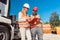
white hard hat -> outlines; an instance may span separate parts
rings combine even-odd
[[[23,7],[30,8],[29,4],[27,3],[26,2],[23,6]]]

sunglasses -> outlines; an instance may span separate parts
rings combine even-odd
[[[29,8],[25,7],[23,7],[27,9]]]

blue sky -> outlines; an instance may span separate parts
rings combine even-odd
[[[31,15],[32,14],[32,10],[34,6],[37,6],[38,8],[38,12],[37,12],[40,16],[43,22],[49,22],[50,17],[52,12],[56,12],[59,16],[60,19],[60,0],[10,0],[11,3],[10,8],[10,15],[16,15],[16,19],[18,19],[18,14],[21,10],[23,6],[24,3],[28,3],[30,6],[30,8],[28,12],[28,15]]]

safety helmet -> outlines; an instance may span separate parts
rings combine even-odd
[[[38,7],[35,6],[33,9],[33,11],[36,11],[37,13]]]
[[[23,7],[30,8],[29,4],[27,3],[26,2],[23,6]]]

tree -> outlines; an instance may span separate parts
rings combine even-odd
[[[59,27],[60,25],[60,19],[59,21]]]
[[[54,27],[59,25],[59,15],[55,12],[53,12],[50,18],[50,23],[52,27]]]

